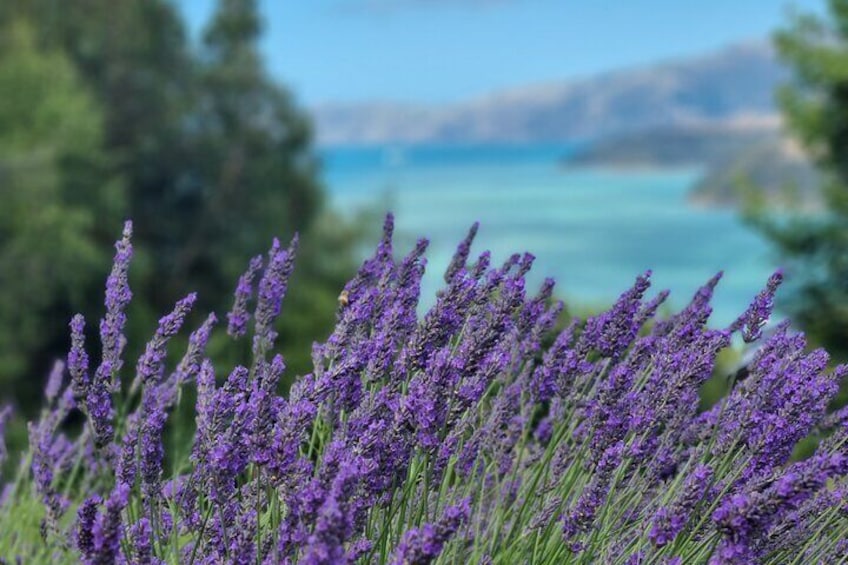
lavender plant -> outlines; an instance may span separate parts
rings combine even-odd
[[[458,248],[433,307],[420,318],[417,313],[427,242],[422,239],[406,257],[395,259],[390,215],[377,250],[342,291],[335,331],[313,349],[314,371],[297,379],[286,397],[277,394],[286,363],[275,351],[274,321],[280,314],[297,246],[274,242],[267,258],[255,257],[236,287],[227,333],[234,340],[250,340],[251,363],[226,369],[213,365],[204,351],[218,318],[211,314],[190,336],[185,356],[171,369],[166,362],[168,344],[183,328],[196,299],[188,294],[160,323],[133,371],[125,369],[123,329],[131,293],[126,277],[132,254],[130,223],[126,225],[106,287],[106,310],[99,326],[100,352],[85,343],[85,319],[74,316],[67,364],[57,364],[47,384],[43,414],[30,427],[30,447],[2,494],[0,550],[10,562],[182,564],[521,563],[697,564],[845,562],[848,540],[848,417],[826,412],[848,368],[829,369],[825,351],[809,351],[803,337],[782,324],[760,345],[744,379],[711,409],[699,412],[699,389],[714,372],[718,352],[730,346],[735,333],[748,342],[760,341],[781,276],[778,272],[735,323],[726,329],[709,328],[710,298],[720,276],[709,281],[682,311],[663,319],[655,318],[666,292],[649,299],[650,273],[643,274],[608,311],[557,331],[561,304],[552,300],[553,281],[530,294],[524,281],[534,257],[515,255],[496,267],[487,252],[470,261],[476,224]],[[196,388],[196,432],[188,457],[168,452],[162,434],[186,387]],[[793,447],[811,434],[821,439],[813,456],[794,461]],[[63,422],[76,410],[86,417],[81,432],[70,434]],[[10,412],[1,410],[0,428]]]

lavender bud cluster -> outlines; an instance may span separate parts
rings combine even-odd
[[[287,394],[279,394],[287,367],[277,348],[276,325],[295,263],[297,237],[286,249],[275,239],[267,258],[255,257],[237,284],[225,332],[253,353],[251,362],[233,367],[212,360],[205,350],[219,318],[211,313],[189,334],[187,352],[171,367],[168,346],[192,322],[193,292],[162,319],[130,375],[123,361],[132,228],[127,222],[107,282],[99,350],[86,343],[84,317],[71,319],[68,360],[56,364],[47,381],[43,414],[29,426],[30,445],[17,478],[4,485],[0,506],[0,551],[17,561],[100,564],[260,564],[596,563],[629,564],[844,563],[848,537],[848,428],[845,410],[829,412],[848,367],[832,365],[825,351],[813,349],[785,323],[767,328],[782,275],[778,271],[739,319],[726,329],[709,326],[710,300],[721,274],[704,284],[681,311],[660,319],[658,313],[669,292],[651,293],[651,272],[640,275],[608,311],[564,324],[551,279],[533,293],[526,281],[534,256],[517,254],[494,267],[490,253],[471,254],[477,223],[459,245],[431,309],[418,316],[427,241],[421,239],[407,255],[396,258],[393,217],[388,216],[380,245],[341,292],[336,327],[323,343],[314,344],[312,371],[295,379]],[[706,411],[699,409],[701,387],[718,372],[718,355],[736,340],[758,344],[745,378]],[[189,389],[196,401],[192,445],[175,445],[168,434],[173,412]],[[31,535],[10,532],[16,516],[35,505],[39,510]],[[793,454],[800,440],[818,438],[813,456],[798,460]],[[12,414],[0,409],[0,433]],[[82,412],[82,428],[70,423]]]

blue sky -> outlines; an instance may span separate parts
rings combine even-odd
[[[785,21],[789,4],[805,11],[823,12],[825,0],[796,0],[790,4],[777,0],[259,0],[267,28],[262,47],[273,75],[291,88],[302,103],[370,101],[449,102],[479,95],[501,88],[564,79],[713,50],[731,43],[764,37]],[[196,32],[214,8],[216,0],[174,0],[185,13],[190,25]]]

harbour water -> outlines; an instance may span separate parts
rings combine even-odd
[[[741,221],[736,211],[699,208],[686,201],[688,192],[698,177],[698,170],[627,170],[566,168],[561,162],[575,147],[553,144],[501,146],[340,147],[323,150],[324,178],[334,207],[347,214],[363,208],[394,211],[403,248],[410,248],[417,236],[431,239],[423,295],[430,300],[441,283],[441,275],[455,247],[473,221],[482,223],[473,251],[491,250],[496,260],[503,260],[513,252],[529,251],[537,257],[529,282],[536,287],[546,275],[557,279],[557,294],[577,309],[598,307],[611,303],[642,271],[653,270],[654,290],[671,289],[670,305],[680,308],[703,282],[722,269],[725,274],[715,296],[713,325],[730,323],[747,305],[776,267],[766,242]]]

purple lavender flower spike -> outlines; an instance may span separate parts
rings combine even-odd
[[[89,368],[89,359],[84,346],[85,339],[84,332],[85,319],[81,314],[77,314],[73,318],[70,324],[71,330],[71,347],[68,356],[68,367],[71,377],[71,388],[77,400],[82,400],[88,392],[89,380],[88,372]]]
[[[115,244],[116,252],[114,257],[112,270],[107,280],[105,296],[106,313],[100,324],[100,334],[102,346],[102,361],[96,373],[96,379],[104,379],[108,381],[110,390],[114,391],[119,388],[118,375],[122,367],[121,355],[125,341],[123,330],[126,323],[126,317],[125,310],[133,296],[128,284],[128,270],[133,251],[131,243],[132,229],[132,222],[126,221],[124,227],[122,239]]]
[[[596,512],[603,504],[609,495],[612,477],[622,458],[624,446],[621,442],[610,447],[605,451],[594,472],[592,478],[574,505],[568,511],[564,517],[562,530],[565,542],[570,542],[577,547],[581,546],[575,543],[576,537],[590,529],[596,517]]]
[[[771,316],[774,305],[775,294],[783,279],[783,272],[778,269],[769,279],[765,288],[756,297],[748,308],[728,329],[732,332],[742,330],[743,339],[747,344],[756,341],[761,336],[763,328]]]
[[[481,278],[489,268],[491,264],[491,252],[487,250],[483,252],[479,255],[477,260],[470,268],[471,272],[470,273],[472,277],[476,280]]]
[[[393,565],[427,565],[437,558],[445,545],[459,530],[461,525],[469,520],[470,514],[469,500],[465,499],[456,505],[449,506],[436,524],[425,524],[421,527],[412,529],[405,534],[390,561]]]
[[[682,488],[680,496],[669,506],[660,508],[654,516],[649,536],[651,543],[658,547],[662,547],[670,542],[683,530],[690,518],[690,514],[705,495],[713,474],[712,469],[704,465],[697,465],[688,476]]]
[[[659,293],[645,305],[639,313],[634,323],[635,326],[641,327],[655,316],[658,310],[665,302],[670,294],[670,290],[664,290]]]
[[[577,334],[577,329],[581,322],[580,318],[574,318],[571,322],[556,338],[551,346],[544,353],[542,363],[536,367],[530,381],[530,392],[537,403],[549,402],[555,395],[565,396],[571,384],[571,380],[578,371],[581,364],[580,357],[572,346]]]
[[[466,268],[466,263],[470,253],[470,249],[478,231],[479,227],[479,222],[473,223],[466,236],[459,245],[446,270],[444,277],[445,282],[449,283],[460,270]]]
[[[29,442],[32,447],[32,454],[31,469],[36,493],[39,495],[45,507],[45,516],[42,522],[42,536],[46,538],[47,533],[54,534],[58,533],[58,521],[63,511],[63,499],[54,484],[55,472],[55,459],[52,452],[53,442],[53,435],[55,423],[50,420],[28,424]]]
[[[562,305],[553,304],[553,281],[546,279],[537,295],[528,294],[526,277],[534,256],[517,254],[492,268],[489,253],[467,264],[476,224],[458,248],[433,307],[420,320],[417,313],[427,244],[423,239],[402,260],[394,260],[392,215],[387,216],[381,243],[348,285],[330,338],[313,346],[313,371],[295,381],[285,398],[277,390],[285,365],[281,355],[272,356],[275,324],[291,271],[295,245],[284,250],[275,239],[259,284],[262,259],[254,259],[238,283],[228,323],[231,336],[245,335],[252,289],[257,286],[253,364],[234,367],[221,387],[205,350],[216,318],[213,313],[191,336],[182,361],[166,374],[164,348],[185,320],[195,296],[188,296],[165,318],[138,363],[137,396],[129,395],[126,419],[114,421],[113,397],[121,363],[130,229],[120,244],[108,287],[102,362],[90,378],[81,315],[71,321],[70,386],[64,386],[57,369],[44,391],[50,405],[30,427],[31,457],[23,464],[43,505],[43,537],[56,560],[81,559],[83,563],[163,564],[162,557],[198,564],[328,564],[376,561],[391,563],[569,561],[679,565],[690,560],[713,563],[839,562],[843,554],[848,502],[848,411],[827,412],[848,370],[848,365],[831,370],[824,350],[809,351],[805,338],[781,323],[767,340],[760,335],[771,309],[779,272],[735,325],[720,331],[707,326],[717,275],[701,288],[684,311],[653,322],[666,291],[648,301],[649,273],[638,278],[609,311],[552,336]],[[763,341],[725,398],[706,412],[699,412],[700,388],[714,374],[717,353],[730,344],[731,330]],[[188,461],[173,460],[174,477],[164,482],[163,428],[184,383],[196,380],[196,434]],[[817,432],[821,440],[811,458],[792,461],[797,442]],[[88,421],[80,435],[64,423],[79,399]],[[76,521],[60,519],[76,505]],[[8,412],[0,410],[0,432]]]
[[[605,357],[616,358],[623,353],[637,335],[641,319],[638,314],[641,308],[641,298],[650,286],[651,271],[647,271],[644,275],[638,277],[633,287],[622,295],[608,312],[591,318],[587,321],[586,328],[581,339],[582,346],[595,349]]]
[[[133,250],[130,241],[132,233],[132,223],[127,221],[124,226],[122,239],[115,244],[116,251],[111,272],[107,280],[105,297],[106,313],[100,324],[100,333],[102,348],[102,358],[93,378],[89,382],[86,376],[88,359],[83,348],[83,321],[81,317],[76,317],[71,321],[72,335],[72,346],[69,358],[74,394],[82,397],[84,409],[93,428],[95,445],[102,449],[111,442],[114,434],[113,419],[114,415],[112,394],[120,390],[119,374],[123,363],[122,354],[126,340],[123,334],[126,318],[125,310],[132,297],[128,282],[128,269]]]
[[[246,417],[248,421],[246,427],[246,439],[250,449],[252,460],[261,465],[267,465],[273,457],[272,448],[274,433],[274,425],[278,420],[281,409],[281,400],[276,396],[278,383],[285,370],[285,364],[282,355],[276,355],[270,364],[260,361],[257,378],[253,380],[250,395],[246,405],[249,413]]]
[[[61,360],[56,360],[50,373],[44,391],[45,399],[48,405],[52,405],[58,396],[60,392],[65,367],[65,363]]]
[[[250,318],[250,314],[247,308],[247,305],[253,293],[253,283],[257,275],[263,264],[263,257],[260,255],[252,258],[246,271],[239,278],[237,287],[234,292],[234,301],[231,311],[227,314],[228,324],[227,333],[235,339],[244,336],[247,330],[247,323]]]
[[[166,348],[170,339],[178,333],[182,326],[186,317],[192,309],[197,297],[196,293],[190,293],[189,295],[177,302],[172,312],[160,319],[158,327],[152,339],[147,343],[145,351],[140,357],[137,364],[136,376],[131,390],[136,391],[140,385],[146,385],[150,383],[158,384],[162,379],[163,366],[166,354]]]
[[[382,238],[378,246],[375,256],[384,259],[392,256],[392,242],[395,225],[394,215],[391,213],[387,213],[384,219]]]
[[[93,531],[95,522],[98,515],[98,509],[102,502],[101,496],[93,495],[85,500],[80,506],[77,513],[77,527],[76,546],[81,555],[84,559],[89,560],[93,558],[95,548]]]
[[[624,565],[642,565],[645,560],[645,556],[643,551],[638,551],[630,555]]]
[[[166,407],[167,403],[164,393],[164,389],[160,387],[145,387],[142,397],[140,427],[138,437],[138,445],[140,464],[142,493],[145,503],[149,505],[155,504],[161,493],[161,478],[164,455],[164,448],[162,444],[162,435],[167,417]]]
[[[354,563],[365,557],[372,549],[374,545],[372,541],[364,538],[362,538],[352,543],[345,556],[345,559],[349,562]]]
[[[734,559],[744,558],[753,561],[762,557],[757,550],[762,544],[762,537],[770,526],[787,513],[795,510],[822,489],[836,476],[843,476],[848,470],[848,459],[845,455],[820,453],[807,460],[796,463],[775,480],[766,482],[765,486],[727,496],[712,515],[713,521],[725,537],[716,556],[711,562],[716,564],[735,563]]]
[[[165,562],[157,558],[153,554],[153,531],[150,522],[147,518],[142,518],[128,529],[128,534],[132,544],[132,558],[131,562],[135,565],[164,565]]]
[[[256,538],[256,533],[258,526],[258,517],[255,509],[249,509],[240,513],[235,520],[235,533],[230,541],[229,550],[230,562],[234,565],[251,565],[257,563],[256,554],[257,549]]]
[[[372,257],[364,261],[355,277],[345,285],[344,291],[351,306],[361,301],[363,293],[367,292],[374,281],[380,278],[381,274],[385,271],[387,266],[392,266],[392,238],[394,230],[394,216],[390,213],[385,216],[382,237]]]
[[[93,547],[92,555],[86,562],[92,565],[104,565],[115,563],[121,554],[121,540],[123,536],[123,524],[121,515],[129,500],[130,490],[128,486],[119,483],[112,492],[105,504],[105,512],[98,515],[92,529]]]
[[[199,369],[204,354],[214,326],[217,322],[217,316],[211,312],[201,326],[190,335],[189,340],[189,345],[173,376],[176,385],[180,386],[192,380]]]
[[[417,325],[417,315],[416,310],[420,293],[420,286],[425,266],[423,255],[429,243],[426,239],[420,239],[411,253],[405,257],[397,269],[395,283],[381,293],[385,304],[374,305],[372,316],[374,323],[371,340],[367,345],[368,351],[366,355],[369,359],[366,370],[366,379],[370,382],[386,380],[390,373],[391,362],[400,346],[406,341]],[[389,379],[388,386],[396,386],[403,379],[397,377]]]
[[[255,321],[255,331],[253,349],[255,358],[264,357],[264,353],[268,351],[273,345],[277,335],[272,327],[281,310],[281,304],[287,290],[288,281],[293,269],[295,256],[298,245],[298,235],[295,234],[288,249],[282,251],[279,240],[274,239],[272,247],[269,253],[268,265],[259,283],[257,303],[254,315]]]
[[[103,448],[110,444],[114,436],[114,428],[113,424],[114,414],[112,392],[108,381],[99,378],[90,384],[84,403],[93,434],[94,442],[98,448]],[[111,371],[109,364],[101,364],[105,371]]]
[[[128,416],[126,423],[126,430],[122,439],[118,457],[115,466],[115,477],[117,483],[126,485],[132,487],[135,482],[137,474],[139,461],[138,460],[139,422],[141,414],[137,411]]]
[[[723,272],[719,271],[696,291],[688,305],[682,310],[668,319],[658,323],[655,334],[666,336],[673,328],[680,334],[687,335],[704,326],[712,312],[710,301],[717,286],[723,276]]]

